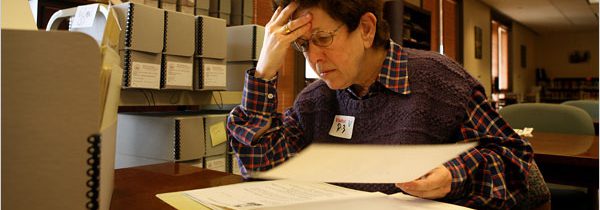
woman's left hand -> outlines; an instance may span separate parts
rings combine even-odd
[[[452,176],[449,170],[445,166],[441,166],[434,169],[422,177],[416,180],[410,182],[400,183],[394,184],[405,192],[414,196],[429,199],[436,199],[444,197],[451,191]]]

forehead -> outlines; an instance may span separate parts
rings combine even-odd
[[[312,15],[312,28],[315,29],[328,29],[334,25],[337,25],[335,20],[324,10],[319,7],[309,7],[311,8],[306,8],[298,10],[293,14],[293,19],[298,19],[296,18],[301,17],[309,13]]]

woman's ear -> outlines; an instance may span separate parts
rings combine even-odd
[[[373,44],[374,39],[376,31],[377,18],[376,17],[373,13],[368,12],[361,16],[359,26],[360,26],[361,36],[365,48],[370,48]]]

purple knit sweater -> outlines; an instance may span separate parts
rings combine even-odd
[[[310,142],[356,144],[431,144],[456,142],[458,138],[453,138],[457,133],[466,116],[466,105],[474,88],[481,88],[480,84],[473,78],[459,65],[436,53],[404,48],[408,53],[408,74],[411,93],[405,95],[386,89],[364,100],[355,99],[347,90],[330,90],[322,80],[313,83],[302,91],[295,102],[295,109],[300,119],[305,138]],[[353,135],[351,139],[338,138],[328,134],[335,115],[355,116]],[[380,191],[386,193],[399,192],[398,188],[391,184],[342,184],[343,186],[366,191]]]

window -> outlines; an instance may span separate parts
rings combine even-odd
[[[509,53],[508,45],[509,47],[508,27],[507,27],[496,21],[492,21],[492,82],[493,92],[505,91],[509,91],[509,67],[508,63],[509,59]]]

